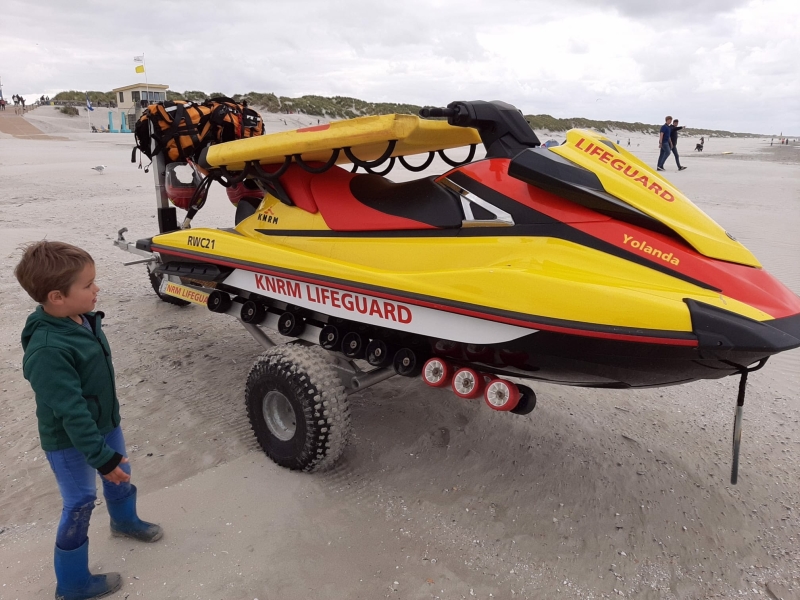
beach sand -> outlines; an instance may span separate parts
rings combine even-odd
[[[781,354],[749,378],[738,486],[729,483],[731,433],[738,378],[640,391],[581,389],[535,383],[539,406],[527,417],[494,413],[480,401],[467,401],[398,376],[350,397],[354,435],[335,470],[309,476],[277,468],[256,446],[244,411],[243,383],[261,348],[233,319],[192,306],[180,309],[157,300],[141,265],[122,266],[138,257],[120,252],[110,244],[120,227],[134,240],[157,233],[151,176],[130,163],[132,135],[83,133],[75,122],[44,106],[25,117],[45,132],[68,140],[26,140],[0,134],[0,293],[4,307],[0,322],[0,600],[46,598],[53,594],[52,548],[61,497],[38,442],[33,396],[21,372],[20,330],[34,305],[11,276],[20,243],[45,238],[79,244],[96,257],[105,329],[113,349],[126,438],[139,496],[139,515],[164,525],[165,538],[152,546],[110,538],[105,506],[101,501],[91,522],[90,567],[122,572],[125,588],[114,597],[288,600],[468,598],[800,598],[800,350]],[[694,140],[680,138],[686,171],[678,173],[671,158],[664,175],[755,253],[767,269],[800,294],[800,176],[797,146],[769,147],[769,139],[707,139],[703,155],[692,152]],[[216,186],[194,225],[232,227],[234,213],[220,186]],[[650,164],[657,158],[655,136],[609,134]],[[316,118],[293,115],[265,115],[270,130],[316,124]],[[99,163],[108,166],[102,175],[90,169]],[[397,180],[419,176],[398,171]],[[430,173],[445,170],[437,160]]]

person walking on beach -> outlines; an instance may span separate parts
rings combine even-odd
[[[40,442],[55,477],[64,504],[56,534],[54,560],[57,587],[54,596],[65,600],[85,600],[113,593],[121,587],[121,576],[117,573],[91,574],[88,567],[89,523],[96,499],[96,473],[101,475],[112,535],[148,542],[158,541],[164,535],[161,526],[140,520],[136,511],[137,487],[130,483],[131,473],[123,436],[110,347],[101,329],[102,312],[93,311],[99,289],[95,282],[95,262],[86,251],[64,242],[42,241],[27,246],[14,273],[21,286],[39,305],[28,318],[21,336],[23,351],[23,374],[34,390]]]
[[[678,131],[683,129],[683,126],[678,126],[679,120],[676,118],[670,126],[670,137],[672,154],[674,155],[679,172],[680,171],[684,170],[688,167],[681,166],[680,161],[679,155],[677,149]]]
[[[664,125],[662,125],[659,135],[659,146],[660,152],[657,164],[657,171],[664,171],[664,163],[671,153],[671,130],[670,125],[672,122],[672,116],[666,116]]]

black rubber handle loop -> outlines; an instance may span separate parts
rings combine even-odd
[[[403,156],[399,156],[398,158],[401,165],[408,170],[414,172],[420,172],[426,169],[430,165],[433,160],[435,156],[435,151],[430,151],[427,158],[420,166],[415,166],[408,163]]]
[[[354,155],[350,147],[343,148],[344,151],[348,159],[355,165],[366,169],[370,169],[378,167],[390,157],[394,150],[397,142],[397,140],[389,140],[386,151],[377,159],[373,161],[363,161]]]
[[[314,174],[320,174],[325,172],[331,168],[337,161],[341,150],[340,148],[336,148],[332,152],[331,156],[327,162],[321,167],[314,168],[307,165],[303,160],[300,154],[293,155],[294,161],[306,172]]]
[[[370,174],[378,175],[382,176],[387,174],[391,171],[394,166],[395,162],[395,157],[390,157],[388,166],[384,170],[380,171],[376,171],[368,167],[365,167],[365,170]]]
[[[443,150],[439,150],[438,153],[444,162],[453,167],[458,167],[471,162],[474,157],[476,149],[476,144],[471,144],[469,153],[467,157],[463,162],[455,161],[449,158],[445,155]]]
[[[232,175],[225,166],[216,167],[219,172],[214,178],[222,185],[227,188],[242,182],[248,176],[248,170],[247,168],[236,175]]]
[[[274,173],[270,173],[265,171],[257,160],[252,161],[246,165],[252,170],[252,176],[257,179],[270,182],[278,179],[285,173],[292,161],[292,155],[287,155],[282,166]]]

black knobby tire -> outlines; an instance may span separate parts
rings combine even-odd
[[[333,466],[346,447],[350,424],[347,397],[337,373],[322,349],[292,344],[274,347],[262,354],[253,366],[247,378],[245,397],[248,416],[257,441],[268,456],[279,465],[293,470],[322,471]],[[274,408],[277,401],[283,410]],[[280,413],[277,424],[274,415]],[[288,423],[288,428],[280,428]]]
[[[161,278],[148,270],[148,273],[151,285],[159,298],[163,301],[170,304],[181,307],[189,305],[190,302],[160,292]]]

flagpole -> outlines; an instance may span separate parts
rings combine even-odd
[[[146,66],[145,54],[143,51],[142,58],[142,63],[144,68],[144,72],[146,81],[146,83],[147,105],[149,106],[150,102],[149,93],[149,87],[147,71]]]

